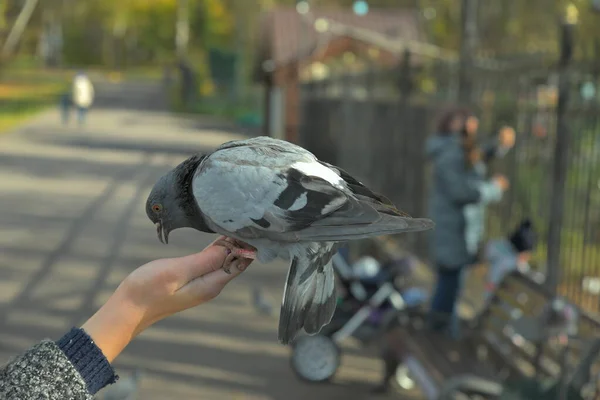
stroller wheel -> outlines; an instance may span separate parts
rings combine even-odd
[[[335,374],[341,362],[341,351],[334,341],[330,338],[320,334],[312,336],[304,336],[297,339],[292,346],[291,366],[293,370],[300,379],[311,382],[325,382],[331,379]]]
[[[399,387],[405,390],[411,390],[415,387],[415,383],[411,376],[410,377],[410,372],[406,366],[401,364],[397,367],[394,378]]]

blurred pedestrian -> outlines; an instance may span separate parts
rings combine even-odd
[[[171,88],[174,82],[174,68],[173,64],[169,63],[163,67],[163,74],[162,79],[164,88],[168,90]]]
[[[497,142],[480,147],[477,142],[477,136],[479,125],[478,119],[472,115],[467,117],[462,135],[463,139],[463,146],[466,152],[467,169],[472,173],[471,182],[480,192],[480,198],[478,202],[465,205],[463,209],[465,221],[465,240],[468,252],[475,264],[479,261],[485,232],[485,211],[488,204],[501,201],[503,192],[509,188],[509,181],[502,175],[496,175],[495,180],[499,185],[491,184],[485,180],[487,176],[487,164],[495,157],[502,157],[514,146],[515,138],[515,131],[510,127],[504,127],[500,130]]]
[[[108,300],[81,328],[74,328],[57,341],[44,340],[0,368],[0,399],[45,400],[61,400],[72,399],[91,400],[98,391],[107,385],[115,382],[117,378],[110,364],[136,336],[156,322],[176,313],[214,299],[228,283],[249,266],[249,259],[228,274],[221,268],[227,255],[226,248],[211,245],[199,253],[179,258],[155,260],[140,267],[127,276]]]
[[[186,60],[182,59],[178,63],[178,67],[180,75],[180,99],[183,106],[186,111],[190,107],[194,99],[195,94],[197,90],[196,85],[196,79],[195,74],[190,64]]]
[[[66,92],[61,95],[60,100],[61,118],[63,125],[67,125],[69,120],[72,103],[71,98],[71,94],[70,92]]]
[[[72,99],[77,111],[77,117],[79,126],[83,126],[89,109],[93,103],[94,99],[94,88],[88,76],[84,72],[79,71],[74,78],[72,89]]]
[[[456,321],[456,304],[460,294],[463,270],[477,260],[472,246],[467,244],[467,222],[465,218],[465,206],[489,202],[490,197],[506,190],[509,185],[505,177],[497,176],[490,180],[484,178],[485,171],[478,171],[475,165],[491,160],[496,154],[502,154],[514,144],[514,136],[510,137],[510,129],[503,131],[497,143],[477,149],[476,138],[479,122],[470,111],[465,109],[455,109],[446,113],[440,121],[437,134],[428,140],[426,148],[428,157],[433,161],[433,178],[429,201],[429,212],[436,225],[430,242],[433,261],[437,272],[437,280],[432,299],[430,319],[430,324],[433,329],[442,331],[450,327],[450,320]],[[474,222],[472,227],[478,227],[479,222]],[[473,242],[478,243],[480,239],[476,237]],[[457,334],[455,322],[453,332]]]

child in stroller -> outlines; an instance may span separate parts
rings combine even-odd
[[[368,342],[397,311],[422,304],[426,298],[426,292],[419,288],[411,286],[413,272],[416,265],[416,260],[409,256],[397,259],[393,259],[383,263],[370,256],[363,256],[353,263],[349,262],[348,250],[344,247],[334,257],[334,266],[341,291],[336,310],[331,323],[323,329],[322,333],[340,331],[353,317],[358,315],[357,320],[362,322],[361,326],[349,325],[347,330],[353,329],[352,335],[364,343]],[[366,318],[359,318],[361,309]]]

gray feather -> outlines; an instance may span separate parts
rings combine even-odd
[[[314,254],[312,260],[309,256],[303,257],[294,257],[291,262],[284,292],[284,296],[280,314],[278,338],[281,343],[286,344],[290,343],[302,328],[309,334],[316,334],[327,324],[331,321],[336,305],[335,278],[331,261],[333,250],[329,248],[321,248],[319,253]]]

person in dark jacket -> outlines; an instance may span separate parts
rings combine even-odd
[[[72,106],[72,102],[71,95],[69,92],[65,92],[60,96],[60,100],[61,120],[63,124],[63,125],[67,125],[69,120],[70,112]]]
[[[447,113],[440,122],[437,134],[428,140],[426,148],[428,158],[433,162],[433,176],[429,202],[430,217],[435,221],[436,227],[431,234],[430,244],[432,257],[437,273],[437,280],[431,304],[431,327],[436,330],[445,330],[455,315],[455,307],[460,294],[462,273],[465,267],[473,264],[476,260],[467,243],[465,212],[465,206],[487,202],[486,196],[497,196],[498,191],[506,191],[509,182],[502,176],[497,176],[490,180],[485,180],[470,160],[471,152],[477,150],[474,146],[476,132],[478,127],[473,115],[467,110],[454,110]],[[481,158],[487,162],[499,153],[503,153],[514,144],[514,132],[509,128],[503,128],[499,137],[499,141],[481,149]]]
[[[58,341],[44,340],[0,368],[0,399],[15,400],[92,400],[98,391],[118,378],[110,364],[136,336],[153,324],[168,316],[209,301],[217,296],[226,285],[248,267],[250,259],[229,274],[221,269],[228,252],[224,247],[210,245],[200,253],[178,258],[156,260],[142,266],[126,277],[106,303],[80,328],[73,328]]]

